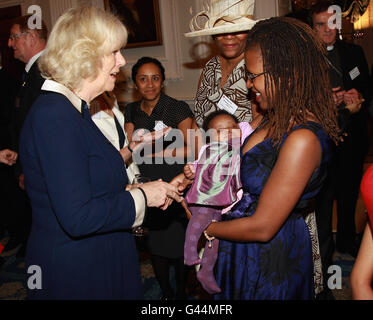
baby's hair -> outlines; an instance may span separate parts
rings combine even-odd
[[[235,122],[235,123],[239,123],[239,122],[236,116],[224,110],[218,110],[209,114],[204,120],[202,125],[202,129],[206,132],[208,131],[210,122],[216,117],[222,115],[226,115],[231,117]]]

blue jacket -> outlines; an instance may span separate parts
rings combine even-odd
[[[125,191],[127,180],[126,170],[120,154],[102,134],[90,119],[83,118],[77,107],[64,94],[49,92],[40,95],[30,111],[22,130],[20,144],[20,156],[25,176],[26,190],[30,198],[33,212],[31,233],[28,243],[26,258],[26,271],[30,265],[40,266],[42,273],[42,289],[28,289],[29,299],[139,299],[143,298],[141,279],[136,248],[131,229],[136,217],[135,202],[130,193]]]

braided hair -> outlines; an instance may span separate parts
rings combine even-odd
[[[268,101],[267,117],[269,129],[267,137],[272,138],[274,145],[278,145],[285,133],[289,131],[292,126],[307,123],[307,116],[311,114],[315,117],[329,137],[337,144],[340,139],[337,118],[337,110],[332,95],[332,88],[330,83],[325,48],[309,26],[302,22],[293,18],[277,17],[258,22],[250,31],[247,39],[246,50],[261,48],[265,81],[265,91]]]

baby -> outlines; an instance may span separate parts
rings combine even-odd
[[[221,291],[216,282],[213,273],[213,269],[216,262],[218,251],[218,240],[206,237],[207,241],[202,259],[198,257],[197,247],[200,236],[211,222],[221,220],[221,215],[229,211],[242,197],[242,191],[240,177],[240,145],[253,130],[247,122],[239,123],[235,116],[223,110],[219,110],[210,114],[203,123],[203,130],[211,132],[211,143],[204,145],[200,150],[198,159],[192,164],[187,164],[184,168],[184,174],[187,179],[194,179],[192,185],[185,198],[185,202],[192,215],[187,228],[184,250],[184,256],[185,264],[190,265],[201,264],[201,268],[197,273],[197,277],[206,291],[212,295]]]

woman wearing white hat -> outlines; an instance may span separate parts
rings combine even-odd
[[[256,110],[257,106],[250,102],[250,95],[245,83],[244,52],[245,44],[248,30],[257,22],[252,19],[254,8],[254,0],[211,0],[206,10],[199,13],[193,18],[190,24],[191,32],[184,35],[190,37],[212,35],[218,50],[218,55],[209,60],[203,69],[199,83],[195,101],[195,114],[198,125],[201,125],[206,116],[212,112],[220,109],[224,109],[237,117],[240,122],[252,122],[255,128],[255,123],[259,123],[261,116]],[[198,19],[208,18],[203,28],[198,25]]]

